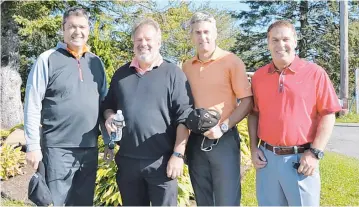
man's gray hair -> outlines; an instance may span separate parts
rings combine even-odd
[[[63,15],[62,26],[64,26],[66,22],[66,19],[70,16],[82,16],[86,18],[88,21],[89,19],[89,15],[88,13],[84,8],[76,6],[77,7],[71,7],[67,9]]]
[[[215,29],[216,30],[217,30],[216,23],[216,19],[215,21],[214,16],[207,12],[196,12],[192,17],[190,20],[190,33],[194,32],[193,31],[193,25],[198,22],[203,21],[209,22],[212,23]]]
[[[146,19],[141,19],[135,22],[135,23],[132,29],[131,35],[131,39],[134,40],[135,33],[139,27],[140,28],[141,26],[148,25],[153,26],[155,29],[158,35],[160,42],[161,40],[161,30],[159,24],[154,20],[150,18],[144,18]]]

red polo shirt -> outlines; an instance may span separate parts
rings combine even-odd
[[[259,120],[257,133],[259,138],[272,145],[279,146],[288,146],[301,145],[309,142],[313,142],[315,138],[320,117],[327,114],[336,112],[341,110],[338,99],[332,84],[327,74],[324,69],[317,65],[296,57],[289,67],[284,69],[281,73],[275,70],[273,63],[268,64],[262,68],[258,69],[252,78],[252,87],[255,105],[254,111],[258,112]]]

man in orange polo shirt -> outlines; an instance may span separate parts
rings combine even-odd
[[[251,143],[252,162],[257,170],[257,176],[256,183],[258,204],[263,207],[272,205],[279,206],[285,205],[294,206],[320,206],[320,188],[319,161],[324,155],[323,151],[331,134],[335,121],[335,113],[341,109],[337,96],[330,80],[324,69],[315,64],[299,58],[294,52],[297,45],[297,38],[294,26],[287,21],[280,20],[269,26],[267,34],[268,45],[273,61],[257,70],[252,79],[252,85],[255,107],[248,120],[249,132]],[[258,148],[259,138],[261,142]]]
[[[216,45],[217,32],[215,20],[211,14],[198,12],[194,14],[190,21],[190,34],[197,51],[197,55],[183,64],[183,70],[190,84],[196,108],[204,108],[218,111],[221,116],[220,123],[203,134],[196,134],[192,132],[189,139],[187,147],[187,155],[190,175],[195,194],[196,204],[202,206],[238,206],[240,203],[240,181],[239,136],[235,126],[240,121],[249,113],[252,107],[252,96],[251,87],[245,72],[245,66],[241,59],[229,52],[223,50]],[[240,99],[240,105],[237,104],[237,99]]]

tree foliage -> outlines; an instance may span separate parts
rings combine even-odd
[[[299,56],[315,62],[325,68],[338,91],[339,87],[340,75],[340,40],[339,32],[340,28],[339,1],[246,1],[245,3],[249,6],[250,10],[240,12],[233,15],[241,22],[240,27],[242,31],[237,37],[237,45],[231,49],[241,57],[242,57],[248,68],[253,71],[266,64],[271,61],[270,55],[267,46],[266,34],[268,26],[275,20],[283,19],[291,21],[295,25],[298,35],[298,52]],[[359,31],[357,27],[359,12],[357,2],[350,2],[349,19],[349,41],[350,83],[350,91],[353,90],[354,77],[353,73],[355,68],[358,68],[359,61],[357,42]]]

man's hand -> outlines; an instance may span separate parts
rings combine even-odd
[[[267,163],[266,159],[262,150],[256,147],[256,148],[251,150],[251,156],[252,162],[255,168],[258,169],[265,167],[267,164]]]
[[[105,146],[104,151],[104,159],[108,165],[113,159],[114,157],[114,151],[113,149],[109,149],[109,147],[107,146]]]
[[[106,119],[105,124],[105,126],[107,131],[109,135],[110,136],[111,136],[111,132],[116,132],[116,128],[113,124],[113,120],[116,114],[114,113],[113,113]]]
[[[31,166],[36,170],[38,167],[39,163],[43,158],[43,156],[41,150],[34,150],[36,151],[31,151],[26,153],[26,159],[27,163]]]
[[[183,170],[184,160],[181,158],[177,157],[173,155],[172,155],[169,161],[168,160],[167,169],[167,177],[174,179],[181,176],[183,174]]]
[[[311,150],[306,150],[303,154],[300,160],[300,165],[298,169],[298,173],[301,173],[305,175],[305,176],[309,176],[313,175],[315,170],[317,166],[319,161],[312,152],[309,151]]]
[[[218,139],[222,137],[223,133],[220,128],[219,125],[217,125],[215,126],[209,130],[204,133],[203,135],[210,139]]]

